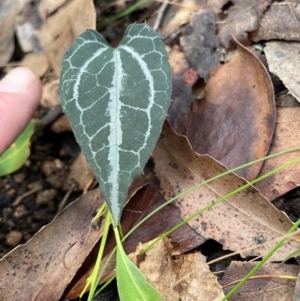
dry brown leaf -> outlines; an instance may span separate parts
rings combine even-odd
[[[175,94],[175,102],[171,107],[177,105],[169,114],[168,120],[176,132],[187,137],[194,150],[201,154],[208,154],[230,169],[262,157],[267,154],[272,138],[275,121],[275,104],[273,88],[270,78],[264,66],[247,48],[239,45],[239,54],[230,60],[227,64],[218,66],[211,71],[211,76],[206,86],[206,93],[205,98],[193,102],[191,110],[184,109],[185,116],[180,112],[189,104],[193,94],[186,101],[185,95],[179,95],[178,100]],[[260,163],[236,172],[250,181],[258,175],[263,163]],[[192,91],[191,87],[184,87],[181,83],[180,90]],[[179,84],[175,81],[177,77],[174,77],[174,92]]]
[[[93,0],[74,0],[68,2],[55,13],[48,18],[43,26],[40,30],[39,35],[41,44],[43,47],[44,51],[48,57],[54,70],[55,75],[59,78],[61,67],[61,62],[66,48],[73,44],[76,37],[87,29],[95,29],[96,23],[96,15]]]
[[[33,3],[30,1],[23,1],[22,5],[19,8],[19,12],[17,17],[15,26],[16,28],[16,35],[18,39],[18,42],[23,52],[27,53],[30,52],[38,53],[42,53],[42,49],[39,40],[38,36],[38,32],[41,27],[43,23],[38,12],[37,7],[37,3]]]
[[[212,68],[219,64],[220,57],[219,50],[219,43],[217,37],[215,36],[216,18],[212,11],[208,9],[204,9],[197,12],[192,15],[189,31],[190,33],[180,38],[180,43],[184,51],[186,56],[194,70],[196,70],[199,76],[207,81],[210,72]]]
[[[81,151],[73,163],[70,168],[70,171],[65,181],[63,189],[68,190],[72,187],[73,187],[73,191],[82,191],[86,188],[89,183],[90,185],[94,178],[94,174],[93,171],[89,165],[87,164],[86,159],[82,152]]]
[[[251,40],[256,42],[262,40],[269,40],[276,39],[298,41],[300,40],[300,10],[299,1],[295,0],[292,0],[284,2],[273,2],[260,21],[260,25],[257,31],[251,32]]]
[[[238,41],[243,42],[248,41],[248,33],[258,29],[259,25],[259,21],[262,16],[264,12],[270,4],[272,0],[267,0],[263,1],[259,0],[234,0],[230,1],[232,4],[226,12],[227,16],[223,21],[218,22],[219,26],[219,34],[220,42],[227,48],[229,47],[232,40],[232,35],[236,37]]]
[[[269,155],[290,148],[299,146],[300,136],[300,107],[285,107],[277,109],[277,118],[274,136],[270,149]],[[300,185],[300,162],[288,168],[283,170],[279,173],[276,173],[270,177],[256,184],[255,187],[260,190],[261,193],[271,201]],[[280,165],[300,156],[300,151],[297,151],[270,159],[265,162],[261,171],[261,175],[272,170]]]
[[[268,63],[270,71],[279,77],[292,95],[300,102],[300,91],[299,78],[300,62],[299,58],[300,48],[300,42],[273,41],[271,42],[267,42],[264,50]]]
[[[205,101],[200,101],[195,108],[195,116],[191,116],[186,134],[194,150],[202,154],[209,154],[230,169],[259,158],[264,157],[267,153],[272,139],[276,117],[273,87],[269,76],[266,70],[260,61],[246,48],[238,44],[239,54],[228,63],[215,68],[211,73],[211,78],[206,87],[206,92]],[[241,176],[249,180],[254,179],[258,174],[261,168],[262,163],[237,172]]]
[[[278,277],[284,275],[289,276],[294,276],[298,274],[300,269],[298,265],[283,264],[285,265],[278,264],[266,263],[254,276],[261,276],[261,278],[253,279],[248,280],[230,299],[230,301],[234,301],[249,300],[253,301],[270,300],[283,301],[292,300],[293,293],[295,285],[294,281],[290,279],[281,279]],[[243,262],[232,262],[226,270],[224,275],[220,281],[223,286],[235,281],[241,280],[257,263]],[[224,294],[228,293],[237,283],[224,288]]]
[[[256,246],[254,250],[243,251],[243,256],[252,255],[263,255],[274,245],[274,241],[263,246],[261,244],[273,239],[279,238],[291,228],[292,224],[286,215],[275,208],[272,204],[253,188],[249,188],[221,203],[189,222],[190,226],[206,239],[211,238],[223,244],[224,249],[239,251],[243,249]],[[177,136],[170,128],[165,126],[161,137],[154,150],[155,170],[161,181],[161,188],[165,198],[168,199],[191,187],[225,171],[224,167],[207,155],[199,155],[192,151],[185,138]],[[174,203],[180,208],[182,218],[184,219],[223,196],[244,185],[245,181],[235,175],[231,174],[214,181],[182,197]],[[275,260],[281,260],[300,247],[300,242],[293,242],[284,246],[274,254]]]
[[[26,67],[28,68],[34,73],[38,76],[41,77],[46,73],[49,68],[49,62],[45,54],[41,54],[29,53],[28,54],[24,56],[23,60],[20,62],[20,66]]]
[[[50,128],[51,128],[52,131],[56,133],[59,133],[67,131],[72,131],[71,124],[70,126],[70,121],[68,119],[65,115],[63,115],[58,118],[58,119],[54,121]]]
[[[8,0],[2,0],[0,3],[0,10],[1,14],[0,23],[0,66],[5,65],[10,59],[12,55],[15,48],[14,45],[14,28],[17,12],[18,14],[18,7],[14,1]]]
[[[46,17],[52,14],[61,7],[67,2],[71,0],[40,0],[38,5],[38,9],[40,16],[44,19],[48,18]]]
[[[41,101],[41,105],[46,108],[48,109],[52,109],[58,105],[60,104],[59,82],[57,79],[49,79],[43,86],[43,96]]]
[[[175,256],[173,254],[168,239],[163,240],[158,243],[146,253],[144,261],[138,263],[140,270],[147,279],[162,295],[165,301],[181,300],[190,301],[205,300],[214,301],[221,300],[224,295],[215,275],[210,271],[208,266],[206,263],[206,258],[199,252],[192,253]],[[130,258],[137,264],[137,257],[142,249],[146,248],[148,244],[139,245],[136,252],[129,255]]]
[[[102,234],[103,221],[99,230],[89,228],[90,223],[94,214],[103,202],[99,188],[84,195],[70,205],[63,211],[48,225],[44,227],[29,241],[24,245],[19,246],[5,256],[0,262],[0,300],[35,300],[33,301],[57,300],[61,297],[66,287],[70,282]]]

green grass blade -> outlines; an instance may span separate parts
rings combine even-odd
[[[118,290],[121,301],[154,301],[163,300],[161,295],[146,279],[139,269],[135,265],[127,256],[124,251],[122,246],[117,228],[114,228],[114,231],[117,243],[116,271]]]
[[[248,274],[231,290],[228,293],[221,301],[225,301],[229,298],[240,288],[245,284],[247,280],[255,274],[268,260],[284,243],[287,238],[286,237],[282,239],[267,253],[267,254]],[[287,233],[288,234],[292,233],[292,232],[296,231],[300,224],[300,219],[298,219],[298,220],[290,229]]]
[[[186,195],[191,192],[211,182],[231,173],[259,162],[289,153],[294,151],[298,151],[300,149],[300,145],[296,147],[292,148],[275,153],[253,161],[240,166],[234,168],[213,177],[185,190],[179,194],[173,197],[158,207],[150,213],[135,225],[124,237],[122,241],[126,240],[134,231],[148,219],[155,214],[160,210],[169,204],[170,204],[181,197]],[[250,183],[251,185],[262,180],[271,175],[279,171],[280,170],[297,163],[298,162],[298,158],[295,159],[284,164],[264,175],[256,179]],[[194,217],[193,215],[183,221],[180,225],[184,224]],[[178,228],[173,227],[171,231],[175,231]],[[242,189],[246,189],[249,185],[245,185]],[[198,211],[195,216],[203,212]],[[210,208],[203,208],[204,211]],[[169,231],[168,232],[170,235]]]
[[[17,139],[3,154],[0,158],[0,177],[10,174],[16,171],[23,166],[28,157],[30,153],[30,139],[35,129],[35,123],[31,120],[25,129]]]
[[[95,266],[92,273],[88,278],[86,282],[86,285],[81,294],[80,297],[82,297],[85,292],[89,287],[90,289],[88,297],[88,301],[92,301],[95,292],[98,284],[98,275],[100,268],[101,261],[103,257],[104,250],[106,243],[109,229],[110,225],[112,222],[112,218],[110,213],[108,210],[106,202],[102,205],[102,206],[97,214],[93,220],[93,222],[98,218],[99,218],[104,215],[106,215],[105,223],[102,237],[96,262],[95,261]]]
[[[97,29],[98,31],[102,29],[111,23],[127,15],[128,15],[139,8],[143,5],[150,1],[151,0],[141,0],[127,8],[121,12],[112,16],[112,17],[106,19],[98,23],[97,24]]]
[[[251,181],[231,192],[217,199],[212,203],[209,204],[188,217],[166,232],[155,240],[145,248],[142,252],[143,253],[147,252],[150,249],[157,243],[161,240],[169,235],[188,222],[198,216],[202,214],[206,211],[234,195],[246,189],[259,182],[282,170],[295,164],[300,162],[300,158],[298,157],[291,160],[286,163],[281,165],[277,168],[269,172],[264,174],[256,179]]]

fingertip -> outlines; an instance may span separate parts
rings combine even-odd
[[[23,67],[17,67],[9,72],[0,82],[0,91],[4,92],[19,93],[27,92],[28,90],[32,88],[32,85],[40,85],[40,80],[30,69]]]
[[[42,92],[42,88],[40,80],[31,70],[23,67],[18,67],[9,72],[0,82],[0,135],[1,139],[0,144],[0,155],[13,142],[27,125],[36,109],[40,101]]]

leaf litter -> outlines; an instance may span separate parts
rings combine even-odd
[[[174,255],[172,245],[168,239],[164,239],[155,245],[153,248],[146,252],[144,260],[138,261],[140,252],[150,244],[139,244],[135,253],[131,253],[129,256],[137,265],[144,274],[147,275],[147,280],[161,292],[164,299],[168,301],[179,300],[220,300],[224,295],[221,287],[217,281],[216,276],[209,270],[209,266],[207,265],[205,256],[198,252],[194,252],[186,254]]]
[[[231,99],[240,84],[244,86],[239,95],[248,94],[243,99],[255,99],[239,110],[240,118],[249,126],[241,131],[245,137],[236,140],[236,144],[242,147],[249,139],[249,127],[254,126],[255,135],[251,146],[244,147],[244,153],[240,151],[240,155],[246,162],[255,153],[254,158],[292,146],[297,146],[299,128],[297,108],[277,108],[276,125],[274,132],[275,111],[272,105],[269,83],[264,88],[259,79],[263,78],[267,82],[267,75],[262,71],[264,67],[253,68],[256,59],[251,52],[264,61],[264,53],[259,56],[251,47],[243,50],[249,56],[243,62],[244,66],[248,64],[249,72],[245,72],[238,76],[237,58],[232,57],[231,68],[223,65],[211,70],[212,66],[205,70],[206,74],[210,73],[206,88],[203,79],[197,76],[197,62],[192,68],[186,61],[184,52],[177,46],[171,45],[170,55],[177,63],[172,65],[174,73],[174,100],[170,109],[168,119],[175,130],[179,133],[187,136],[191,144],[197,143],[199,148],[205,147],[203,153],[207,153],[209,137],[225,122],[233,116],[237,106],[226,105],[219,101],[219,120],[216,113],[203,112],[199,115],[200,101],[215,100],[215,96],[208,98],[209,93],[224,93],[222,89],[217,89],[216,77],[220,69],[224,69],[224,89],[233,77],[234,81],[225,100]],[[216,1],[208,3],[184,1],[182,7],[170,5],[162,22],[161,33],[171,41],[180,35],[188,37],[188,25],[192,25],[193,10],[211,9],[216,15],[217,32],[220,42],[224,48],[219,50],[228,55],[235,46],[231,34],[248,45],[253,41],[265,51],[270,70],[281,78],[286,89],[296,97],[298,92],[296,71],[297,61],[297,43],[285,40],[297,41],[297,23],[298,7],[293,1],[280,3],[268,1],[232,1],[226,6],[226,1]],[[253,188],[242,194],[244,198],[225,201],[223,210],[218,209],[219,205],[191,223],[188,232],[179,233],[173,239],[173,245],[179,246],[182,239],[189,232],[188,238],[177,249],[177,256],[203,244],[207,238],[213,238],[223,244],[224,248],[241,251],[242,246],[256,245],[284,234],[291,225],[285,214],[275,209],[269,202],[285,194],[299,185],[299,166],[296,165],[256,185],[266,199]],[[83,285],[87,276],[81,269],[76,273],[79,267],[88,263],[89,268],[93,267],[90,254],[94,253],[97,246],[91,251],[101,235],[92,229],[86,235],[82,234],[90,219],[78,224],[78,228],[71,238],[65,228],[72,229],[60,216],[68,216],[72,210],[68,206],[50,225],[46,227],[27,244],[17,248],[6,256],[0,264],[0,271],[5,265],[10,271],[12,267],[6,258],[13,258],[14,262],[24,263],[29,258],[22,257],[21,250],[30,246],[32,265],[32,278],[25,277],[21,285],[34,295],[47,300],[47,293],[57,291],[57,295],[63,294],[64,290],[70,291],[80,276]],[[83,12],[81,0],[71,1],[61,1],[54,7],[50,6],[49,1],[40,1],[37,11],[42,21],[38,37],[38,43],[43,49],[42,53],[32,57],[29,64],[47,83],[50,69],[53,75],[59,76],[61,58],[76,36],[87,28],[95,28],[95,9],[91,1],[85,3]],[[200,178],[205,180],[210,176],[225,170],[223,166],[208,156],[200,156],[194,153],[185,139],[168,132],[167,137],[164,131],[163,136],[157,147],[163,153],[159,154],[154,150],[155,169],[161,173],[161,188],[166,200]],[[198,201],[210,202],[230,190],[230,185],[241,185],[245,181],[232,174],[214,184],[212,183],[200,193],[184,197],[176,202],[177,211],[169,208],[153,223],[149,223],[129,239],[128,253],[134,252],[137,244],[141,242],[145,243],[158,236],[182,219],[175,219],[165,227],[159,227],[159,221],[168,219],[168,212],[171,216],[178,214],[185,215],[195,207],[200,208]],[[296,152],[281,158],[271,160],[244,175],[250,178],[278,166],[281,162],[296,157]],[[3,24],[0,32],[5,32],[3,45],[8,48],[0,53],[2,64],[6,64],[12,55],[13,43],[12,36],[13,26],[8,31]],[[139,209],[133,206],[123,218],[128,231],[139,218],[133,218],[134,211],[142,211],[144,215],[155,208],[149,205]],[[53,273],[46,274],[41,267],[45,266],[49,246],[54,247],[52,261],[57,264],[58,269],[52,269]],[[275,259],[281,259],[285,255],[299,247],[295,241],[286,245],[277,252]],[[201,131],[197,123],[203,119],[208,121],[204,138],[200,140],[195,138],[197,132]],[[214,157],[228,167],[237,165],[238,156],[231,156],[225,163],[219,158]],[[171,137],[175,146],[179,143],[179,147],[167,150],[162,142]],[[241,254],[244,256],[250,254],[262,254],[269,248],[265,246]],[[62,257],[66,249],[66,264],[74,261],[74,267],[70,267],[69,274],[65,272]],[[211,145],[218,144],[220,151],[226,146],[226,139],[213,139]],[[258,95],[248,98],[253,81],[257,82],[255,88]],[[11,273],[3,280],[12,286],[14,277]],[[106,277],[113,275],[114,263],[106,271]],[[217,121],[214,130],[208,126],[212,117]],[[198,158],[205,161],[204,168],[197,167]],[[92,240],[94,236],[94,242],[80,244],[80,238]],[[117,34],[110,29],[111,39],[114,43]],[[275,65],[279,51],[283,54],[279,64]],[[157,164],[165,153],[169,154],[164,159],[161,167]],[[90,193],[83,196],[83,200],[93,199]],[[160,265],[161,261],[151,258],[151,263]],[[192,162],[186,162],[186,154],[190,154]],[[40,282],[33,280],[41,278],[45,286],[41,288]],[[224,135],[229,135],[234,127],[230,127]],[[69,215],[77,223],[75,212]],[[40,69],[33,62],[40,59]],[[143,196],[137,194],[135,204]],[[245,241],[241,246],[240,239],[245,235]],[[79,289],[73,295],[73,299],[80,293]],[[278,24],[278,13],[283,21]],[[288,54],[285,49],[292,46],[291,50]],[[292,289],[285,295],[291,297]],[[266,47],[260,40],[267,40]],[[225,214],[230,218],[221,220]],[[31,44],[32,49],[37,49],[35,44]],[[241,98],[236,96],[238,105]],[[22,21],[26,25],[26,15]],[[252,117],[246,121],[251,111]],[[45,237],[48,230],[52,234]],[[275,38],[280,41],[267,41]],[[21,269],[18,274],[27,272]],[[279,26],[276,31],[273,24]],[[181,154],[181,148],[187,151]],[[9,63],[8,70],[14,63]],[[151,227],[151,232],[144,235]],[[227,117],[222,121],[222,115]],[[80,189],[86,185],[79,185]],[[232,268],[238,271],[239,267]],[[17,39],[24,38],[19,35]],[[160,197],[160,202],[165,201]],[[147,278],[149,273],[145,272]]]
[[[153,179],[153,175],[146,175],[146,179],[149,177],[148,185],[136,192],[124,208],[121,220],[123,233],[125,234],[139,221],[165,202],[164,198],[159,194],[157,182]],[[176,206],[168,205],[154,215],[143,224],[130,236],[124,241],[124,248],[127,254],[134,252],[139,242],[145,243],[150,241],[182,221],[179,210]],[[176,254],[180,254],[192,250],[203,243],[205,239],[194,231],[191,227],[185,225],[170,235],[170,238],[173,245],[173,249]],[[93,255],[89,257],[84,264],[84,273],[78,273],[78,277],[71,287],[67,297],[69,299],[73,299],[81,292],[85,285],[86,279],[93,267],[98,249],[96,246],[95,251],[90,253]],[[115,263],[115,257],[113,257],[108,266],[104,272],[100,283],[104,282],[114,275]],[[110,236],[106,246],[103,261],[103,265],[108,257],[115,246],[115,240],[113,236]],[[134,182],[133,186],[140,187],[139,180]]]
[[[224,8],[224,1],[217,1],[218,9],[220,10],[224,10],[223,13],[226,16],[224,20],[219,20],[219,36],[220,42],[226,47],[224,48],[229,48],[230,44],[232,41],[232,36],[236,37],[238,41],[244,42],[244,43],[248,41],[248,33],[258,29],[259,25],[259,21],[270,4],[272,0],[264,0],[266,1],[256,0],[247,1],[239,0],[234,0],[229,2],[228,8]]]
[[[294,282],[280,277],[283,275],[296,276],[299,272],[299,266],[293,265],[283,265],[276,263],[266,263],[256,274],[256,278],[249,280],[239,291],[239,295],[234,296],[229,300],[251,300],[256,301],[261,300],[261,295],[263,295],[266,300],[290,300],[290,298],[293,293],[295,286]],[[248,273],[255,265],[255,262],[237,262],[233,261],[225,272],[220,283],[225,286],[224,291],[225,293],[229,291],[237,280],[242,279],[244,275]],[[258,289],[260,293],[258,294]]]
[[[266,43],[265,52],[268,64],[271,72],[279,77],[282,81],[291,94],[300,102],[300,92],[298,76],[298,71],[300,67],[300,64],[298,59],[300,48],[299,42],[273,41]]]
[[[212,208],[189,222],[190,226],[207,239],[211,238],[223,244],[224,249],[238,251],[255,246],[258,248],[243,252],[241,256],[262,256],[275,242],[261,246],[268,241],[279,238],[288,231],[292,224],[286,215],[278,210],[254,188],[248,188]],[[164,127],[163,136],[158,143],[154,151],[155,169],[161,181],[161,188],[166,201],[185,190],[227,170],[218,162],[206,155],[199,155],[194,152],[184,137],[179,138],[170,128]],[[180,208],[182,219],[186,218],[192,214],[230,192],[242,186],[245,182],[234,174],[230,174],[197,189],[176,201],[176,205]],[[274,260],[281,260],[293,250],[299,247],[299,243],[293,242],[280,249],[274,256]]]
[[[257,42],[263,40],[283,40],[298,41],[300,40],[300,36],[299,32],[300,28],[299,20],[300,14],[300,8],[297,0],[293,0],[291,1],[273,2],[269,9],[265,13],[259,22],[260,24],[257,30],[253,31],[250,36],[252,41]]]
[[[203,98],[195,99],[192,103],[191,109],[187,111],[187,115],[175,123],[175,128],[178,133],[187,137],[194,150],[201,154],[209,154],[230,169],[262,157],[267,154],[274,130],[275,120],[275,100],[271,80],[265,68],[255,55],[240,44],[238,47],[239,53],[226,64],[215,67],[211,71],[211,76],[206,85]],[[259,173],[262,163],[258,164],[237,172],[240,175],[249,180],[254,179]],[[173,127],[174,122],[172,114],[169,118]],[[185,103],[179,101],[179,105],[185,107]]]
[[[1,296],[2,300],[11,300],[11,295],[13,291],[15,299],[37,300],[59,300],[63,294],[66,287],[71,281],[79,268],[101,236],[102,229],[96,230],[91,227],[91,220],[93,216],[102,203],[103,199],[99,190],[95,190],[86,194],[76,201],[71,204],[54,219],[50,224],[43,228],[29,241],[25,244],[18,247],[1,259],[0,264],[1,273],[0,278]]]
[[[271,154],[281,151],[285,149],[295,147],[299,145],[300,133],[299,129],[300,125],[299,117],[300,111],[300,107],[283,107],[281,108],[277,108],[277,118],[275,130],[271,146],[269,152]],[[278,173],[276,173],[268,178],[254,185],[268,200],[272,201],[295,188],[300,184],[299,167],[299,163],[298,163]],[[299,150],[285,155],[266,160],[259,174],[263,174],[284,163],[295,158],[299,157],[300,153]]]

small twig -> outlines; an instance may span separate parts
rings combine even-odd
[[[142,213],[142,211],[138,211],[129,209],[124,209],[127,211],[129,211],[135,213]]]
[[[20,196],[17,197],[13,203],[13,207],[17,207],[22,201],[25,198],[35,193],[40,191],[41,189],[41,185],[37,184],[39,185],[34,185],[31,190],[25,193]]]
[[[158,11],[157,17],[155,22],[153,26],[153,30],[156,31],[159,29],[163,16],[168,5],[168,0],[164,0],[164,1]]]
[[[58,118],[62,113],[62,109],[61,105],[57,105],[51,110],[43,117],[39,120],[38,119],[37,125],[40,127],[44,127],[50,124]]]
[[[91,187],[94,181],[94,178],[90,179],[83,189],[83,194],[86,194]]]
[[[76,185],[71,185],[71,186],[60,203],[59,202],[58,209],[57,211],[60,212],[64,207],[67,201],[75,186]]]

